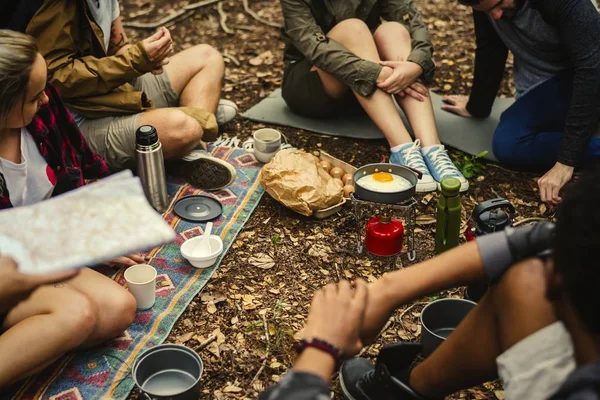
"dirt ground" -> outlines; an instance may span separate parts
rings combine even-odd
[[[339,214],[322,221],[303,217],[283,207],[266,194],[208,284],[178,321],[168,340],[195,348],[208,337],[216,334],[217,340],[200,352],[206,367],[203,379],[203,399],[252,398],[279,379],[294,362],[294,337],[302,329],[313,291],[330,282],[359,277],[372,281],[386,271],[410,264],[404,254],[396,265],[388,260],[356,254],[357,225],[351,207],[347,206]],[[243,112],[280,86],[282,74],[282,48],[278,29],[264,23],[281,24],[282,18],[278,0],[254,0],[249,3],[255,17],[246,12],[241,0],[224,0],[203,6],[168,25],[178,51],[200,43],[209,43],[224,53],[227,66],[223,97],[234,100]],[[437,74],[432,90],[440,93],[467,94],[471,83],[474,42],[470,11],[452,1],[416,0],[434,37]],[[472,177],[470,190],[462,197],[464,223],[477,202],[497,197],[506,197],[517,207],[516,220],[521,222],[530,218],[549,218],[551,212],[538,199],[535,175],[508,171],[492,163],[484,163],[482,172]],[[310,151],[321,149],[356,166],[378,161],[389,151],[385,141],[366,141],[329,137],[291,128],[282,128],[283,132],[294,146]],[[365,355],[375,357],[381,345],[400,340],[418,340],[420,334],[419,311],[429,299],[425,298],[398,311],[377,343],[367,349]],[[192,2],[167,0],[122,0],[124,22],[151,22],[160,20]],[[416,230],[417,262],[432,256],[435,228],[431,221],[435,213],[437,194],[418,197],[419,223]],[[503,399],[503,391],[494,383],[456,394],[450,398],[481,399]],[[226,127],[225,134],[245,140],[256,129],[263,126],[238,117]],[[127,27],[131,41],[143,39],[153,33],[152,29]],[[512,80],[506,78],[501,95],[510,95],[513,90]],[[461,297],[464,290],[460,288],[434,297]],[[341,391],[334,384],[334,398],[342,399]]]

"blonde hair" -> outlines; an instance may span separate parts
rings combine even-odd
[[[38,53],[38,48],[36,42],[31,36],[21,33],[9,30],[0,30],[0,131],[2,131],[6,122],[8,115],[15,105],[20,102],[24,103],[31,72]]]

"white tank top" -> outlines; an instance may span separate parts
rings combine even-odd
[[[33,138],[26,128],[21,128],[21,163],[17,164],[0,157],[0,173],[4,176],[9,194],[11,204],[15,207],[34,204],[50,197],[54,189],[56,182],[56,178],[54,173],[40,153]]]

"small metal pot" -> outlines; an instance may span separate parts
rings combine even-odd
[[[353,179],[355,190],[354,195],[361,200],[379,203],[392,204],[401,203],[413,197],[416,189],[416,185],[421,174],[407,167],[394,164],[384,163],[378,163],[374,164],[369,164],[359,168],[354,172]],[[378,172],[386,172],[403,177],[410,182],[411,187],[402,191],[387,193],[383,193],[363,188],[358,182],[360,178]]]
[[[140,398],[148,400],[197,400],[200,395],[200,381],[203,370],[203,364],[198,354],[187,346],[171,344],[166,344],[157,346],[145,351],[136,358],[133,367],[133,379],[140,392]]]
[[[433,353],[438,346],[445,340],[460,323],[464,318],[477,304],[469,300],[450,298],[433,301],[422,310],[420,318],[422,327],[421,337],[421,341],[423,345],[423,356],[426,357]]]

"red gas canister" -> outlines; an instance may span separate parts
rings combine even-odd
[[[369,220],[366,227],[365,242],[366,249],[371,253],[378,256],[392,256],[402,252],[404,233],[404,228],[401,221],[387,216],[376,216]]]

